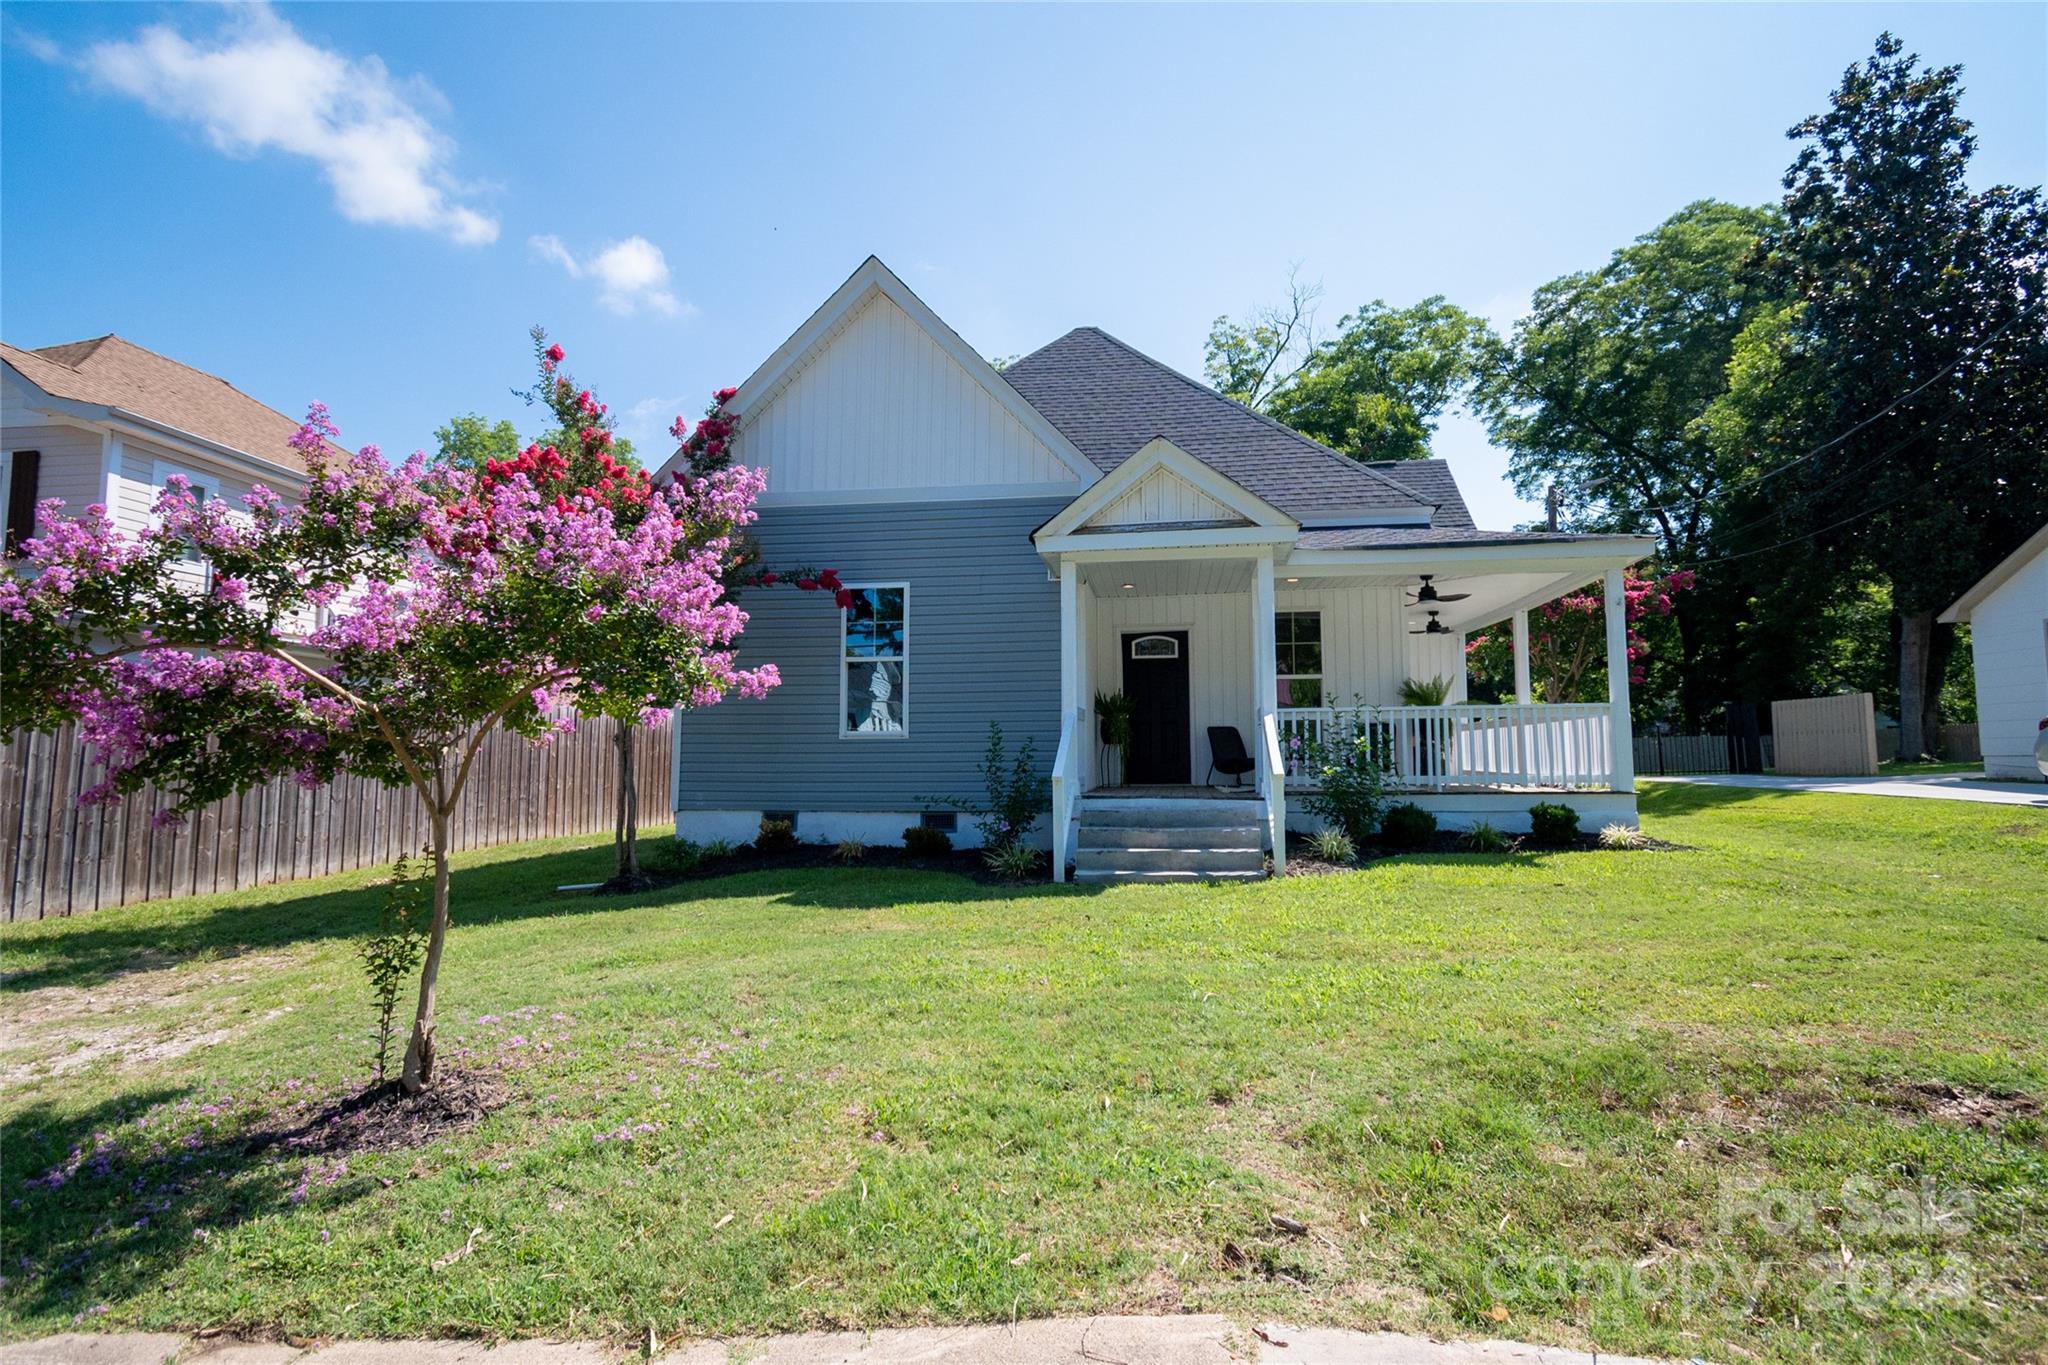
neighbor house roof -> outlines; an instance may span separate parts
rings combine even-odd
[[[288,443],[301,424],[243,393],[223,379],[114,336],[107,336],[31,350],[0,343],[0,358],[51,397],[112,409],[294,471],[304,471],[305,461]]]
[[[1000,373],[1026,400],[1105,473],[1111,470],[1159,436],[1304,523],[1350,514],[1420,513],[1435,505],[1398,479],[1333,451],[1147,357],[1098,328],[1082,326],[1015,362]]]
[[[1975,608],[2038,556],[2048,552],[2048,525],[2044,525],[2020,545],[1941,614],[1938,619],[1943,622],[1968,622]]]

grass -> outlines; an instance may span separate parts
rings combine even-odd
[[[1963,773],[1983,773],[1983,761],[1964,762],[1887,760],[1879,764],[1879,776],[1924,776]]]
[[[1661,786],[1644,795],[1646,828],[1690,851],[1410,857],[1347,874],[1241,887],[1001,890],[942,874],[866,869],[733,876],[623,900],[554,898],[554,884],[601,877],[608,852],[570,840],[464,858],[441,1008],[447,1065],[504,1064],[519,1098],[472,1130],[410,1151],[335,1159],[247,1150],[247,1125],[364,1080],[370,1011],[353,948],[376,904],[361,875],[11,927],[5,933],[0,1329],[12,1338],[87,1324],[343,1336],[692,1334],[1181,1308],[1735,1360],[2018,1359],[2048,1338],[2048,1136],[2027,1103],[2048,1094],[2048,815],[1991,806]],[[1999,1128],[1967,1126],[1972,1105],[2005,1111]],[[1276,1230],[1274,1212],[1308,1223],[1306,1237]]]

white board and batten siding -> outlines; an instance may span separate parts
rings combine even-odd
[[[1090,656],[1088,694],[1121,690],[1123,639],[1152,631],[1188,631],[1191,745],[1198,781],[1207,762],[1207,727],[1236,725],[1249,742],[1259,703],[1253,684],[1252,597],[1248,591],[1124,596],[1111,586],[1088,599]],[[1323,692],[1337,707],[1397,705],[1403,680],[1442,674],[1455,680],[1454,701],[1465,697],[1460,637],[1411,637],[1401,587],[1360,586],[1335,589],[1288,589],[1275,592],[1276,612],[1318,612],[1323,650]]]
[[[1197,522],[1228,522],[1242,519],[1241,514],[1169,470],[1157,468],[1084,522],[1088,528],[1122,527]]]
[[[739,443],[740,459],[769,472],[763,508],[845,494],[895,494],[898,500],[988,496],[1005,491],[1040,497],[1083,486],[1074,470],[893,301],[879,292],[848,316],[745,414]]]
[[[1980,742],[1987,777],[2038,781],[2043,778],[2032,756],[2041,720],[2048,715],[2048,549],[2038,553],[1974,606],[1970,615]]]

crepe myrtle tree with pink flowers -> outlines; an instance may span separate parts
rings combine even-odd
[[[1530,664],[1533,689],[1545,703],[1597,700],[1606,697],[1605,619],[1603,594],[1597,587],[1563,596],[1532,611],[1530,623]],[[1630,568],[1624,575],[1624,613],[1632,699],[1640,716],[1660,705],[1658,698],[1645,689],[1654,655],[1677,658],[1676,638],[1665,641],[1671,648],[1655,650],[1656,637],[1674,632],[1674,597],[1695,585],[1695,574],[1690,569],[1643,575]],[[1512,635],[1506,630],[1474,635],[1467,644],[1467,664],[1475,677],[1489,681],[1500,695],[1513,695]]]
[[[348,772],[414,790],[432,834],[433,911],[401,1084],[414,1093],[433,1078],[435,995],[449,921],[448,829],[482,740],[496,726],[543,743],[574,713],[631,715],[763,694],[779,681],[774,665],[740,668],[732,650],[747,620],[727,591],[764,474],[726,460],[659,484],[645,477],[577,484],[556,467],[563,453],[540,447],[478,474],[431,463],[420,453],[394,466],[373,446],[346,454],[325,409],[316,404],[293,442],[309,466],[304,504],[293,508],[260,487],[232,507],[172,479],[156,504],[154,526],[138,535],[121,531],[98,504],[71,519],[54,499],[38,508],[42,533],[24,544],[23,572],[0,580],[0,725],[44,731],[75,722],[105,771],[81,800],[112,803],[150,783],[171,797],[170,819],[277,776],[314,785]],[[194,550],[207,566],[203,579],[191,571]]]

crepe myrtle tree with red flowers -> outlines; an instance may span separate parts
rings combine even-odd
[[[72,519],[54,499],[39,506],[40,535],[24,543],[21,572],[0,579],[0,726],[47,731],[75,722],[104,771],[81,800],[110,803],[151,783],[171,797],[170,819],[279,775],[311,785],[351,772],[415,791],[432,835],[433,909],[401,1084],[412,1093],[433,1078],[435,993],[450,920],[448,830],[482,740],[496,726],[541,743],[567,723],[562,712],[616,715],[712,704],[727,695],[760,696],[780,681],[773,665],[739,668],[732,649],[747,619],[727,593],[739,538],[765,481],[763,473],[728,462],[663,483],[606,470],[595,437],[573,453],[536,446],[479,474],[430,463],[422,453],[394,466],[373,445],[347,454],[324,408],[316,404],[293,442],[309,466],[304,504],[292,508],[261,487],[232,507],[170,479],[148,531],[124,533],[98,504]],[[208,569],[195,581],[193,551]]]
[[[1606,674],[1604,597],[1597,587],[1558,598],[1532,611],[1530,625],[1530,665],[1533,690],[1547,703],[1604,699]],[[1626,638],[1631,688],[1642,689],[1650,679],[1654,637],[1670,633],[1675,596],[1694,587],[1695,575],[1689,569],[1645,576],[1630,568],[1624,575]],[[1512,632],[1496,630],[1474,636],[1467,642],[1467,663],[1474,676],[1491,682],[1501,695],[1513,695]],[[1639,714],[1659,708],[1657,698],[1639,691],[1632,699]]]

